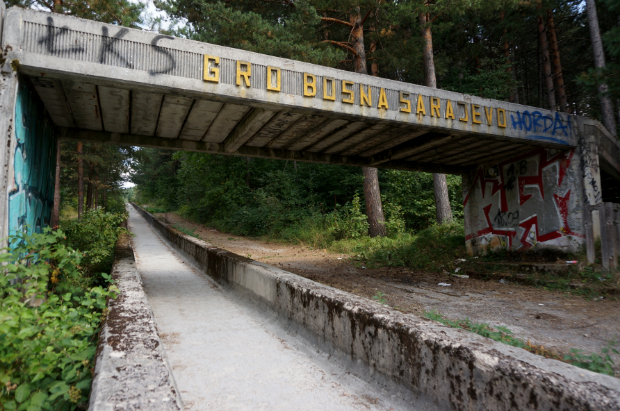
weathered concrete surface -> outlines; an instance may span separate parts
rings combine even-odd
[[[557,151],[543,148],[530,151],[498,163],[478,167],[463,179],[463,187],[466,245],[469,254],[483,253],[489,250],[507,249],[519,251],[549,249],[565,252],[578,252],[586,239],[583,221],[583,207],[588,201],[583,188],[585,184],[593,196],[600,202],[601,186],[597,168],[595,177],[585,179],[582,172],[582,150]]]
[[[282,321],[297,325],[297,330],[336,355],[348,356],[369,366],[370,372],[381,374],[401,383],[415,392],[431,398],[445,409],[492,409],[497,410],[520,409],[557,410],[620,409],[620,381],[614,378],[590,372],[556,361],[546,359],[516,348],[492,341],[464,331],[441,326],[411,315],[404,315],[375,303],[248,259],[212,247],[201,241],[185,235],[165,225],[141,209],[141,214],[180,252],[190,258],[210,276],[276,312]]]
[[[433,404],[416,398],[404,387],[391,384],[382,385],[351,375],[352,369],[323,353],[317,353],[316,348],[288,333],[274,317],[240,299],[237,294],[218,285],[215,281],[187,263],[167,245],[135,210],[131,208],[129,222],[138,269],[164,345],[186,408],[193,410],[237,410],[241,409],[290,410],[420,410],[437,409]]]
[[[119,296],[114,300],[109,300],[108,305],[109,312],[100,333],[94,377],[90,396],[89,411],[114,411],[147,410],[178,411],[184,408],[166,359],[166,355],[156,330],[156,326],[135,263],[128,235],[124,235],[118,240],[112,275],[116,285],[120,290]]]
[[[0,243],[0,248],[6,247],[7,243],[6,239],[9,233],[8,224],[8,183],[9,165],[11,158],[11,141],[14,140],[14,118],[15,102],[18,82],[17,77],[17,73],[11,65],[11,60],[7,58],[10,50],[0,47],[0,238],[3,239]],[[0,1],[0,45],[2,45],[2,29],[6,12],[4,2]]]

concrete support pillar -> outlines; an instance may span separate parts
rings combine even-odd
[[[15,129],[14,122],[14,115],[16,96],[18,81],[17,72],[13,69],[12,60],[8,59],[8,51],[2,41],[2,32],[5,10],[4,2],[0,1],[0,43],[2,47],[0,59],[0,247],[6,247],[6,239],[9,233],[8,226],[8,198],[9,172],[11,160],[11,149]]]
[[[594,228],[597,224],[602,229],[600,222],[600,217],[602,213],[602,208],[598,213],[593,213],[596,206],[602,202],[602,196],[598,150],[597,137],[598,130],[594,126],[584,125],[581,127],[581,135],[578,149],[580,160],[581,179],[583,194],[583,219],[587,257],[588,263],[594,263],[595,259],[595,246],[594,248],[596,234]]]
[[[604,218],[601,222],[602,252],[602,264],[605,268],[612,269],[616,269],[618,265],[618,257],[616,247],[617,238],[616,237],[616,227],[614,219],[614,203],[606,202],[603,207],[604,211]]]

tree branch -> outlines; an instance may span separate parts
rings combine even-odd
[[[370,14],[374,9],[371,8],[366,14],[360,23],[360,26],[363,26],[366,20],[369,16]]]
[[[334,41],[332,40],[325,40],[320,43],[328,43],[333,44],[337,46],[345,49],[350,51],[355,55],[357,56],[358,55],[356,51],[350,46],[347,43]]]
[[[353,25],[351,23],[347,22],[346,21],[328,17],[321,17],[322,22],[323,21],[327,21],[341,24],[349,27],[353,27]]]

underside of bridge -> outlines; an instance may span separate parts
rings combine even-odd
[[[28,70],[32,82],[55,124],[61,127],[61,138],[113,142],[132,145],[208,152],[255,157],[290,159],[301,161],[460,174],[464,174],[478,164],[499,162],[540,147],[559,146],[537,141],[516,141],[496,136],[481,135],[459,130],[451,131],[379,119],[366,119],[338,113],[301,108],[280,107],[243,101],[226,102],[215,96],[197,96],[172,90],[155,90],[138,86],[118,85],[104,80],[94,81],[85,78],[67,77],[50,73],[34,73]]]
[[[620,144],[597,122],[586,118],[357,74],[290,60],[59,15],[14,8],[7,11],[1,38],[4,53],[2,102],[8,118],[16,117],[15,130],[9,122],[2,123],[4,137],[19,142],[6,155],[9,200],[21,187],[13,178],[20,173],[12,159],[29,145],[21,145],[19,133],[31,130],[17,112],[37,110],[27,105],[35,93],[44,108],[36,118],[47,118],[57,138],[309,162],[458,174],[462,175],[467,240],[472,252],[498,247],[526,250],[543,244],[573,250],[583,242],[583,205],[602,202],[600,167],[613,179],[620,179]]]

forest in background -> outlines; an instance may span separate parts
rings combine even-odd
[[[9,0],[8,5],[19,5],[178,36],[402,81],[598,118],[617,134],[616,124],[620,122],[620,0],[547,0],[531,1],[509,0],[226,0],[156,0],[155,5],[169,20],[148,16],[144,2],[94,0]],[[366,236],[391,236],[418,231],[452,218],[459,223],[463,213],[460,177],[377,169],[312,164],[157,150],[62,142],[60,197],[67,218],[99,205],[114,212],[122,209],[125,181],[132,180],[136,185],[137,200],[165,211],[173,211],[235,233],[293,239],[309,237],[300,231],[329,231],[332,239]],[[593,9],[597,10],[597,21],[601,44],[592,36]]]
[[[598,0],[598,20],[606,52],[606,65],[602,69],[593,49],[586,2],[570,0],[525,2],[513,0],[493,1],[471,0],[404,1],[234,0],[159,0],[154,3],[171,18],[172,24],[163,32],[173,35],[418,84],[598,118],[608,125],[610,121],[602,109],[600,86],[605,85],[604,98],[614,106],[611,121],[620,115],[619,59],[620,55],[620,0]],[[158,211],[178,211],[183,215],[233,233],[301,241],[324,246],[336,240],[366,236],[372,222],[365,184],[366,170],[350,167],[300,163],[148,149],[138,149],[134,157],[132,180],[137,186],[138,201],[150,204]],[[437,182],[432,174],[380,169],[378,173],[382,215],[388,237],[424,230],[442,219],[437,207]],[[463,214],[461,178],[447,175],[446,184],[449,212],[459,226]],[[161,29],[163,21],[150,21],[151,28]],[[457,229],[454,235],[463,236]]]

